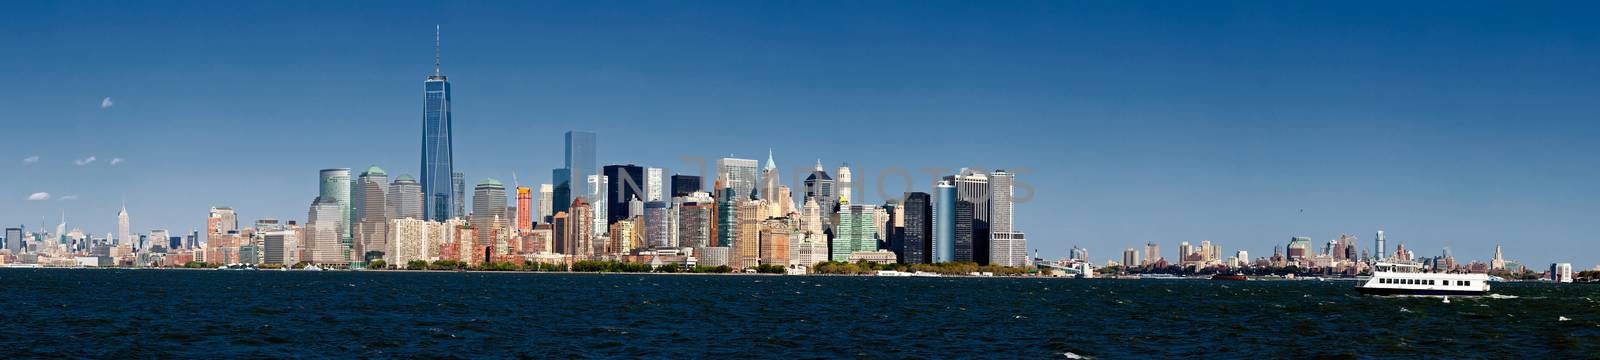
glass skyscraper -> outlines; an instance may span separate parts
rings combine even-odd
[[[420,183],[423,189],[426,218],[435,221],[443,221],[453,217],[452,208],[455,203],[452,177],[453,173],[451,101],[450,85],[446,77],[440,72],[438,50],[438,34],[436,29],[436,51],[435,72],[424,81],[424,93],[425,99],[421,162],[421,174]]]
[[[564,160],[565,178],[552,179],[558,183],[558,193],[561,183],[565,183],[568,197],[562,200],[569,204],[578,196],[588,196],[595,194],[595,190],[588,187],[587,180],[589,175],[598,175],[596,167],[596,133],[581,131],[568,131],[565,135],[565,155]],[[596,203],[594,198],[589,198],[588,202],[597,206],[606,206],[602,203]]]
[[[934,233],[933,254],[932,259],[934,263],[950,262],[955,261],[956,211],[956,187],[949,182],[942,181],[936,185],[936,197],[937,205],[933,207],[934,217],[933,225]]]

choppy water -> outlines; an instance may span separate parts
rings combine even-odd
[[[1354,293],[1349,282],[1259,281],[1004,279],[382,272],[239,272],[215,271],[0,269],[0,358],[60,357],[65,358],[409,357],[774,358],[1067,358],[1066,353],[1097,358],[1203,357],[1218,358],[1313,356],[1336,357],[1595,357],[1600,355],[1600,285],[1499,284],[1499,298],[1460,299],[1363,297]]]

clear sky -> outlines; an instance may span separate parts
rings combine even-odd
[[[1506,256],[1539,268],[1560,260],[1584,269],[1600,263],[1597,193],[1600,141],[1600,4],[1592,2],[1351,2],[869,1],[501,2],[150,1],[146,2],[18,2],[0,13],[0,61],[8,86],[1,87],[0,222],[37,227],[42,217],[99,234],[114,231],[117,207],[125,198],[136,231],[200,229],[209,205],[233,206],[243,222],[265,217],[302,220],[317,191],[317,169],[379,165],[393,175],[418,173],[424,76],[432,70],[434,24],[443,26],[443,69],[454,85],[455,166],[473,183],[488,177],[536,186],[561,164],[562,132],[579,128],[599,133],[599,160],[697,172],[683,157],[763,159],[769,147],[790,178],[819,159],[830,169],[849,161],[868,201],[907,190],[903,176],[876,181],[886,169],[909,169],[916,190],[929,191],[933,179],[921,168],[1012,168],[1033,195],[1016,207],[1016,225],[1047,258],[1062,257],[1073,244],[1087,248],[1096,262],[1119,257],[1122,249],[1158,241],[1171,258],[1179,241],[1217,241],[1229,255],[1240,248],[1260,257],[1297,235],[1322,243],[1348,232],[1368,251],[1376,229],[1430,257],[1448,245],[1460,260],[1489,258],[1496,243],[1506,245]]]

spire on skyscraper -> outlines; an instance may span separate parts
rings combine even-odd
[[[772,170],[776,169],[775,161],[774,161],[772,149],[769,148],[769,156],[764,167],[764,170]]]
[[[435,76],[441,76],[440,57],[440,26],[436,23],[435,50]]]

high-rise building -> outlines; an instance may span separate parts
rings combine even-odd
[[[5,243],[5,249],[9,251],[13,256],[22,254],[24,248],[23,245],[23,226],[13,227],[9,227],[5,229],[5,235],[4,239]]]
[[[873,217],[874,207],[862,205],[843,206],[835,215],[836,219],[835,235],[830,242],[830,261],[841,262],[848,261],[849,255],[856,252],[869,252],[878,250],[876,228]]]
[[[971,216],[975,212],[973,202],[961,201],[956,201],[953,212],[954,216],[954,236],[953,240],[954,250],[954,262],[977,262],[978,246],[975,240],[974,220]]]
[[[1139,264],[1139,255],[1138,251],[1133,248],[1128,248],[1124,250],[1122,256],[1121,265],[1125,268],[1136,266]]]
[[[1293,237],[1287,247],[1286,257],[1290,261],[1297,261],[1313,255],[1311,249],[1312,245],[1310,237]]]
[[[837,169],[838,176],[836,186],[839,199],[853,202],[858,200],[853,197],[853,184],[851,172],[848,163],[842,163]]]
[[[216,206],[210,208],[207,221],[208,234],[207,241],[213,238],[224,236],[230,233],[236,232],[238,229],[237,215],[233,208]],[[135,242],[134,238],[129,240]]]
[[[389,186],[386,172],[375,166],[371,166],[359,176],[354,194],[356,211],[355,240],[353,247],[358,257],[363,263],[373,260],[384,258],[383,253],[388,247],[387,242],[388,238],[387,227],[391,208],[388,203],[389,195],[387,191]]]
[[[594,236],[594,221],[595,215],[592,211],[596,208],[592,206],[580,196],[569,207],[570,213],[567,219],[566,239],[564,253],[575,256],[591,256],[593,248],[592,243]]]
[[[957,188],[957,202],[964,202],[970,204],[972,211],[970,238],[972,242],[973,250],[972,261],[982,264],[989,264],[989,255],[991,188],[988,173],[974,169],[963,169],[956,175],[948,176],[944,178]]]
[[[518,186],[516,189],[517,200],[515,211],[515,228],[522,232],[531,231],[534,221],[532,218],[533,214],[532,208],[533,204],[532,188]]]
[[[340,202],[334,199],[320,196],[312,202],[308,215],[308,223],[305,229],[307,236],[303,237],[310,258],[306,260],[316,264],[342,265],[348,263],[345,246],[340,240],[339,235],[340,224],[344,219]]]
[[[425,214],[424,196],[420,185],[411,175],[401,175],[390,183],[388,193],[391,218],[400,219],[426,219]]]
[[[715,220],[712,227],[716,235],[715,240],[711,246],[718,247],[733,247],[736,240],[738,218],[737,205],[741,197],[737,194],[737,189],[719,180],[716,185],[717,189]]]
[[[592,224],[590,232],[596,236],[607,234],[609,229],[609,212],[610,212],[608,187],[610,183],[610,177],[602,175],[589,175],[585,180],[586,188],[593,192],[587,195],[587,202],[592,206],[591,213],[594,216],[590,219]]]
[[[1013,231],[1009,232],[992,232],[990,251],[992,265],[1019,267],[1029,266],[1031,262],[1027,254],[1027,245],[1024,233]]]
[[[569,199],[573,198],[570,170],[564,168],[552,169],[552,206],[550,212],[552,217],[554,214],[568,211],[571,202]]]
[[[1161,258],[1158,244],[1154,242],[1148,242],[1144,251],[1144,258],[1141,265],[1148,265],[1154,263]]]
[[[715,209],[715,204],[708,194],[702,192],[695,196],[691,196],[692,201],[682,203],[678,208],[679,218],[677,231],[679,235],[678,246],[696,248],[710,247],[713,234],[711,223]]]
[[[459,172],[452,173],[452,177],[453,197],[452,195],[453,206],[452,217],[463,217],[467,216],[465,205],[466,197],[466,190],[464,174]]]
[[[663,179],[664,181],[664,169],[660,168],[651,167],[645,169],[645,195],[642,196],[642,200],[648,202],[664,201],[665,199],[663,192],[664,188]]]
[[[618,222],[628,218],[629,214],[628,204],[633,199],[643,197],[645,192],[644,187],[647,180],[643,167],[629,164],[627,165],[608,165],[602,168],[602,173],[607,179],[606,199],[607,215],[606,220],[607,224]]]
[[[781,174],[776,164],[771,150],[769,148],[769,154],[768,158],[762,167],[760,178],[760,184],[758,194],[759,198],[766,200],[773,204],[779,204],[779,196],[778,191],[782,184]]]
[[[470,220],[471,225],[477,230],[473,248],[475,254],[481,254],[480,250],[495,245],[494,239],[498,236],[497,231],[505,220],[506,194],[503,184],[497,180],[492,178],[483,180],[474,187],[474,194],[472,199],[473,211]]]
[[[129,216],[127,212],[125,204],[124,204],[117,214],[118,223],[117,228],[118,233],[116,241],[126,244],[131,244],[130,240],[131,238]]]
[[[814,170],[804,181],[805,193],[805,199],[814,199],[824,212],[831,214],[833,208],[838,202],[834,179],[824,170],[819,159]],[[825,220],[829,216],[824,216]]]
[[[294,252],[297,241],[296,231],[281,230],[265,232],[263,239],[263,263],[270,264],[290,265],[298,262]]]
[[[934,221],[933,226],[934,230],[933,263],[951,262],[956,261],[956,209],[957,199],[955,186],[947,181],[941,181],[935,187],[935,192],[937,204],[934,208]]]
[[[733,189],[736,196],[741,200],[750,198],[754,195],[758,178],[758,161],[750,159],[722,158],[716,161],[717,181],[722,185]],[[718,189],[719,196],[722,189]]]
[[[454,228],[462,226],[462,221],[458,219],[442,222],[435,222],[418,219],[395,219],[390,222],[390,230],[389,248],[386,252],[386,261],[397,266],[405,266],[408,262],[417,260],[429,262],[439,260],[441,245],[458,242],[451,237],[455,234]]]
[[[644,203],[643,217],[644,221],[644,232],[645,246],[654,247],[666,247],[675,246],[669,237],[673,232],[668,228],[673,224],[667,220],[670,212],[669,203],[658,201],[653,201]]]
[[[898,258],[904,263],[910,264],[933,263],[932,257],[934,212],[930,194],[922,192],[910,192],[905,194],[905,199],[901,205],[903,217],[904,231],[902,238],[903,253],[897,254]]]
[[[565,183],[569,192],[569,197],[565,199],[556,198],[570,205],[575,197],[582,196],[590,196],[597,193],[586,181],[589,176],[599,174],[596,165],[596,145],[597,137],[595,133],[583,131],[567,131],[564,136],[565,146],[564,166],[566,178],[554,180],[559,184]],[[591,197],[585,201],[598,209],[605,206],[605,202],[599,202]]]
[[[688,196],[694,193],[703,191],[701,180],[699,176],[675,174],[671,176],[671,197],[681,197]]]
[[[457,201],[454,181],[452,120],[451,111],[451,85],[441,71],[439,51],[440,46],[437,26],[436,28],[435,50],[436,50],[434,73],[426,78],[424,85],[424,115],[421,162],[421,185],[424,195],[425,218],[435,221],[442,221],[461,215],[452,212]]]
[[[1375,260],[1381,261],[1385,259],[1385,253],[1387,252],[1386,241],[1383,230],[1378,230],[1376,234],[1375,243],[1375,250],[1372,255]]]
[[[539,189],[538,200],[538,213],[536,220],[542,223],[547,223],[551,221],[551,217],[554,213],[554,193],[552,184],[541,184]]]
[[[343,219],[339,224],[339,231],[340,241],[347,245],[351,243],[351,231],[353,219],[351,192],[352,179],[348,168],[336,168],[332,169],[325,169],[320,171],[320,197],[339,203]]]

